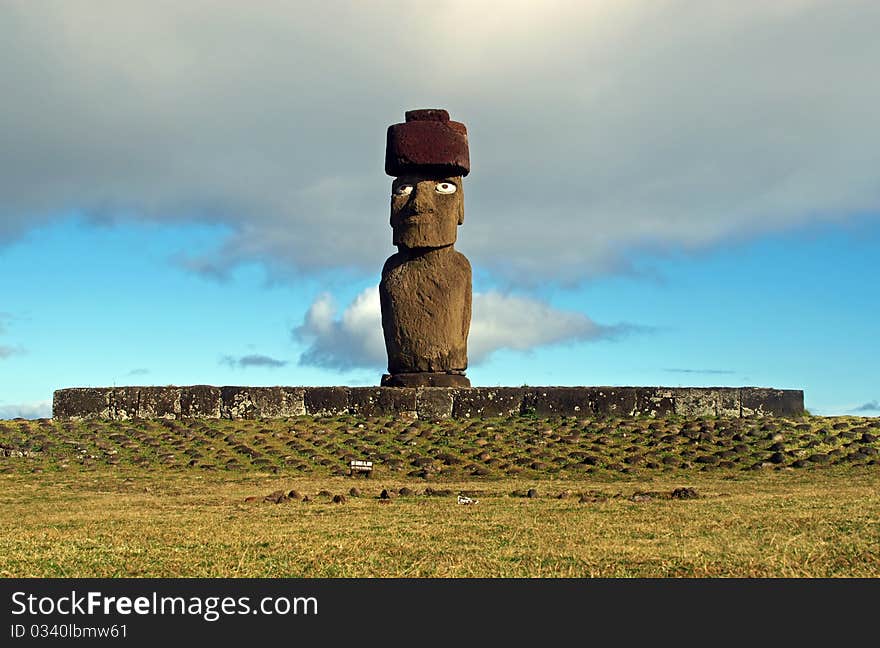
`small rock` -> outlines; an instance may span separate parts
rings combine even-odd
[[[331,497],[332,493],[326,489],[322,489],[322,490],[318,492],[318,496],[325,497]]]
[[[406,496],[411,496],[415,493],[410,488],[406,487],[403,487],[398,490],[398,494],[401,496],[408,497]]]
[[[344,495],[340,494],[338,494],[333,496],[332,501],[335,504],[342,504],[346,503],[346,499]]]
[[[288,500],[288,498],[284,491],[278,490],[269,494],[264,497],[264,501],[270,502],[278,504]]]
[[[309,503],[311,500],[308,495],[304,495],[302,498],[302,502],[305,503]]]
[[[876,441],[877,437],[873,434],[866,432],[860,437],[861,442],[866,443],[872,443]]]
[[[390,500],[391,497],[387,489],[383,489],[380,494],[379,497],[380,500]]]
[[[634,493],[629,499],[634,502],[642,502],[649,501],[653,498],[650,494],[644,493]]]
[[[830,462],[830,457],[826,454],[820,453],[812,455],[807,459],[814,463],[824,464]]]
[[[361,492],[358,488],[354,487],[352,487],[349,491],[349,495],[352,497],[359,497],[361,496]]]
[[[260,498],[256,496],[249,496],[244,498],[245,503],[246,502],[255,502],[259,500]]]
[[[690,487],[680,487],[672,490],[671,497],[674,499],[695,499],[699,497],[699,496],[696,490]]]
[[[579,503],[589,503],[604,502],[608,500],[607,496],[601,495],[591,494],[585,493],[580,495],[579,499]]]
[[[775,464],[779,464],[784,463],[785,459],[784,455],[780,452],[774,452],[769,459],[771,463]]]
[[[526,493],[526,497],[529,498],[536,498],[540,495],[538,495],[538,491],[534,488],[530,488]]]
[[[295,490],[290,490],[287,495],[289,499],[294,500],[298,500],[302,499],[302,495],[297,491]]]

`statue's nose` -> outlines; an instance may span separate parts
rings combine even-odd
[[[424,186],[417,184],[413,189],[412,204],[413,210],[417,212],[422,212],[431,211],[433,208],[433,196],[429,187]]]

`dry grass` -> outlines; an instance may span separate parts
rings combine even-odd
[[[387,474],[372,480],[322,476],[140,469],[122,466],[34,473],[12,471],[0,475],[0,577],[94,577],[117,576],[164,577],[633,577],[880,577],[880,471],[876,465],[803,470],[681,472],[645,478],[508,479],[431,482]],[[694,487],[701,497],[679,501],[658,496],[632,502],[635,492],[667,493],[679,486]],[[261,497],[277,489],[294,489],[310,496],[312,502],[265,503]],[[479,502],[472,506],[457,505],[455,496],[424,496],[426,486],[474,493]],[[416,492],[383,505],[376,498],[382,487],[394,491],[405,485]],[[347,493],[353,485],[363,490],[362,497],[348,497],[346,504],[334,504],[317,492]],[[538,498],[512,497],[511,491],[537,488]],[[587,490],[595,501],[580,502],[578,494]],[[555,496],[566,490],[573,494],[561,500]]]

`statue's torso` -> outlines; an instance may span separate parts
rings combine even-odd
[[[464,371],[467,367],[467,339],[471,315],[471,267],[465,256],[448,246],[420,254],[404,251],[390,257],[383,268],[380,290],[383,329],[389,358],[390,373]]]

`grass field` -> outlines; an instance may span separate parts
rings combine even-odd
[[[152,421],[104,422],[0,421],[0,576],[222,576],[226,577],[471,576],[581,577],[592,576],[833,576],[880,576],[880,466],[877,461],[880,420],[853,417],[756,420],[696,419],[543,420],[518,417],[504,420],[427,422],[389,419],[301,418],[276,421]],[[373,479],[344,477],[348,458],[372,458],[377,465]],[[473,506],[456,503],[460,492],[478,500]]]

